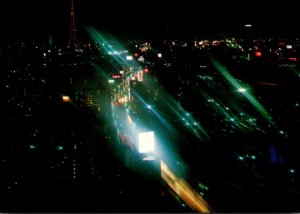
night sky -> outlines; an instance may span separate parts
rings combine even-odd
[[[295,2],[284,1],[280,1],[280,4],[275,3],[271,3],[263,5],[257,1],[218,1],[207,3],[203,1],[190,1],[188,0],[175,2],[169,1],[117,1],[75,0],[75,19],[79,29],[84,25],[90,25],[95,27],[100,30],[111,32],[112,34],[145,35],[163,31],[166,25],[175,32],[197,33],[203,31],[235,31],[239,29],[246,23],[250,23],[258,29],[262,31],[283,32],[298,32],[300,28],[297,16],[297,7]],[[49,34],[59,37],[63,37],[68,31],[70,21],[69,14],[70,0],[43,0],[39,1],[31,0],[26,1],[22,0],[11,0],[9,1],[1,1],[0,9],[1,11],[0,20],[2,28],[1,33],[1,38],[10,38],[14,37],[18,38],[27,37],[37,38]]]

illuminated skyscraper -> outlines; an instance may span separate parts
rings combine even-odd
[[[95,80],[86,80],[82,81],[78,81],[76,84],[76,100],[78,104],[79,107],[88,107],[95,112],[99,113],[101,110],[101,90],[99,87],[99,82]]]

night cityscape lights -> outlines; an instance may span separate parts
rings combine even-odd
[[[253,21],[243,6],[237,19],[230,20],[228,14],[231,10],[216,12],[222,5],[218,3],[212,7],[189,5],[187,17],[182,15],[184,3],[180,5],[180,10],[158,7],[152,12],[151,5],[132,11],[130,2],[92,8],[96,2],[72,0],[62,3],[51,1],[41,7],[37,2],[37,12],[30,10],[32,3],[28,2],[13,7],[15,17],[31,13],[38,15],[34,18],[43,21],[42,27],[34,25],[35,21],[26,16],[17,24],[7,28],[3,25],[0,47],[1,124],[0,163],[0,190],[1,194],[0,212],[39,212],[68,213],[72,212],[121,213],[149,212],[156,213],[200,213],[299,212],[300,186],[300,162],[298,146],[300,135],[300,77],[300,35],[280,29],[281,20],[271,15],[264,21],[257,4],[251,14],[255,14]],[[283,31],[268,30],[277,19],[276,28]],[[203,12],[211,10],[210,16],[203,17]],[[46,6],[52,13],[41,11]],[[111,16],[119,17],[116,24]],[[99,19],[107,11],[111,14]],[[260,27],[267,21],[266,29]],[[171,14],[166,19],[166,10]]]

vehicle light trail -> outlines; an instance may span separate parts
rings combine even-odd
[[[161,161],[161,177],[175,193],[184,201],[194,210],[200,213],[210,213],[214,212],[213,210],[204,199],[204,198],[195,191],[186,181],[181,178],[177,177],[169,168],[165,162]]]

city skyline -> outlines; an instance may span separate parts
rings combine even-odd
[[[117,36],[121,35],[136,36],[146,36],[151,35],[153,38],[169,29],[175,34],[183,34],[196,35],[208,32],[232,32],[240,31],[245,24],[251,24],[255,30],[270,33],[297,33],[298,24],[297,19],[296,7],[291,3],[286,2],[281,5],[271,4],[264,6],[254,1],[241,3],[222,2],[196,4],[192,2],[179,3],[165,2],[165,4],[157,2],[145,2],[129,1],[117,3],[111,2],[100,3],[95,1],[78,1],[74,1],[75,11],[75,21],[78,28],[82,33],[84,26],[89,25],[103,31],[111,33]],[[23,2],[16,0],[7,2],[2,7],[1,24],[3,31],[1,37],[5,39],[18,38],[16,39],[29,38],[40,38],[41,36],[50,35],[61,38],[67,37],[70,23],[70,0],[58,1],[59,0],[38,2],[38,1]]]

